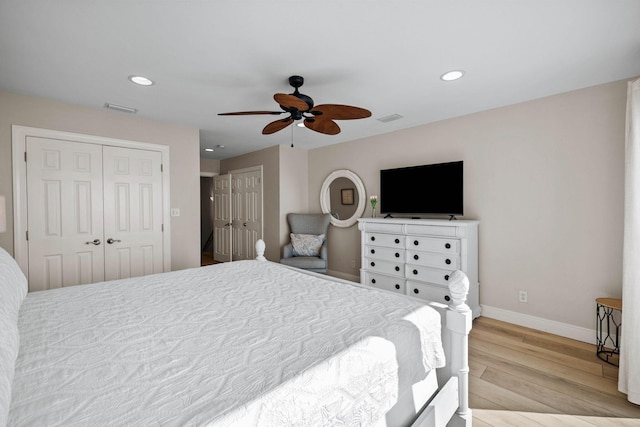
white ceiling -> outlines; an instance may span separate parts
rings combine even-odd
[[[379,134],[558,93],[640,75],[640,0],[631,0],[143,0],[0,0],[0,90],[42,97],[101,109],[106,102],[137,108],[139,116],[199,128],[202,147],[226,146],[202,157],[222,159],[274,145],[294,142],[297,147],[313,148]],[[311,96],[316,104],[341,103],[370,109],[372,118],[339,122],[343,132],[331,137],[294,126],[265,137],[260,130],[276,116],[217,116],[220,112],[279,109],[272,94],[293,91],[286,79],[295,73],[306,78],[301,92]],[[463,79],[453,82],[442,82],[439,75],[453,68],[467,71]],[[126,79],[133,74],[145,75],[157,83],[150,87],[135,86]],[[375,119],[398,113],[405,118],[385,124]]]

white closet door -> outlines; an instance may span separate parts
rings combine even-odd
[[[29,290],[34,291],[95,282],[104,280],[104,252],[102,210],[103,206],[102,179],[102,146],[36,137],[28,137],[26,141],[27,164],[28,218]]]
[[[105,146],[103,150],[104,174],[104,221],[105,255],[105,280],[133,277],[163,272],[162,189],[161,152]]]
[[[233,259],[238,260],[255,258],[255,242],[262,237],[262,173],[261,169],[257,169],[244,172],[232,173],[232,193]]]
[[[232,260],[231,243],[231,175],[214,176],[214,188],[213,192],[214,202],[214,213],[213,217],[214,237],[214,260],[221,262],[229,262]]]

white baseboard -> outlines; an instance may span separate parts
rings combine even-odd
[[[482,316],[538,330],[569,338],[593,344],[595,344],[596,331],[595,330],[555,321],[502,309],[485,305],[482,305]]]
[[[342,279],[358,283],[360,283],[360,277],[356,275],[352,275],[337,271],[329,270],[328,270],[326,274],[330,276],[336,277]]]

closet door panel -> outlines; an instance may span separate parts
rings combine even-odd
[[[161,152],[105,146],[103,151],[104,161],[104,179],[105,273],[106,280],[110,280],[163,272],[162,190]]]
[[[104,280],[104,252],[102,211],[103,207],[102,178],[102,146],[40,137],[28,137],[26,142],[27,162],[27,199],[28,211],[29,291],[36,291],[95,282]]]

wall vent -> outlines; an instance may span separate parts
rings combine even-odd
[[[389,122],[401,119],[403,116],[399,114],[393,114],[391,115],[386,116],[378,118],[377,119],[378,121],[386,123],[387,122]]]
[[[104,108],[110,109],[122,112],[130,113],[134,114],[137,113],[137,109],[133,108],[110,103],[104,103]]]

